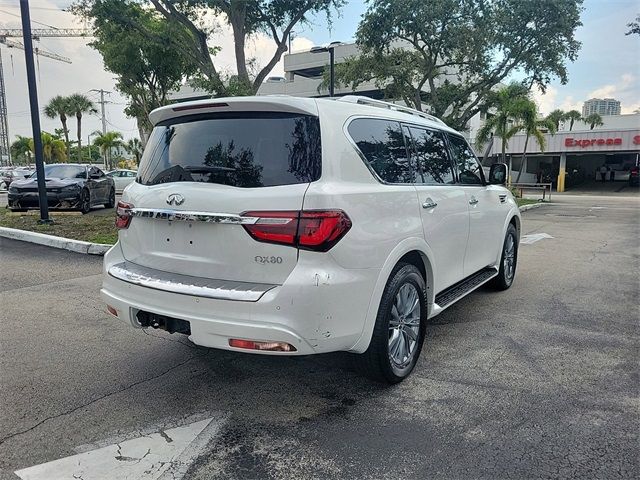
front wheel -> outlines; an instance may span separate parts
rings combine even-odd
[[[363,353],[356,356],[356,362],[363,373],[375,380],[390,383],[398,383],[407,377],[413,369],[419,357],[424,339],[427,314],[426,287],[425,282],[419,270],[412,264],[399,263],[392,272],[382,297],[369,348]]]
[[[108,202],[104,204],[105,208],[106,208],[110,209],[115,207],[115,189],[111,189],[108,199]]]
[[[509,224],[504,240],[499,272],[497,276],[492,280],[491,285],[498,290],[506,290],[512,285],[515,275],[517,263],[518,247],[518,242],[519,240],[517,231],[513,224]]]
[[[84,189],[81,193],[79,208],[82,214],[86,214],[90,212],[91,208],[90,193],[88,190]]]

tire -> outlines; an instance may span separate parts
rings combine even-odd
[[[111,189],[108,202],[104,204],[105,208],[106,208],[110,209],[115,207],[115,189]]]
[[[391,273],[382,297],[369,347],[364,353],[355,355],[356,366],[365,375],[377,381],[393,384],[404,380],[412,371],[419,357],[424,339],[427,314],[426,285],[421,273],[413,264],[399,263]]]
[[[490,285],[497,290],[505,290],[511,287],[516,273],[518,250],[519,240],[517,231],[513,224],[509,224],[505,236],[500,263],[500,267],[498,275],[492,279]]]
[[[81,193],[79,208],[82,214],[86,214],[90,212],[91,208],[90,193],[87,189],[83,189]]]

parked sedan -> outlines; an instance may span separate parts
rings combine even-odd
[[[4,169],[0,174],[0,183],[4,185],[6,189],[8,188],[13,181],[22,179],[27,178],[34,173],[32,169],[17,167],[19,168],[14,168]]]
[[[109,177],[113,178],[117,192],[123,192],[124,188],[134,181],[137,175],[137,171],[124,169],[117,169],[111,171],[106,174]]]
[[[97,167],[89,165],[71,164],[53,164],[44,166],[48,203],[50,208],[63,209],[78,209],[83,213],[88,213],[94,205],[103,205],[108,208],[113,208],[115,204],[115,185],[113,179],[106,176],[104,172]],[[8,195],[8,206],[13,211],[39,208],[37,174],[34,174],[27,179],[13,181],[9,188]]]

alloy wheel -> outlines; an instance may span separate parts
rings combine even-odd
[[[420,323],[421,313],[420,296],[416,286],[411,283],[406,283],[401,286],[396,295],[391,311],[391,318],[389,322],[389,337],[388,344],[389,358],[394,365],[399,368],[403,368],[410,364],[417,349],[416,348],[420,332]]]
[[[506,279],[510,280],[514,277],[515,263],[515,251],[516,249],[515,238],[513,234],[509,234],[506,240],[505,244],[505,248],[503,264],[503,268]]]

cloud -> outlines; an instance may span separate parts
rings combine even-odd
[[[532,95],[533,99],[538,106],[539,110],[542,115],[547,115],[556,108],[556,104],[558,92],[557,88],[551,86],[547,86],[545,94],[537,85],[533,90]]]

